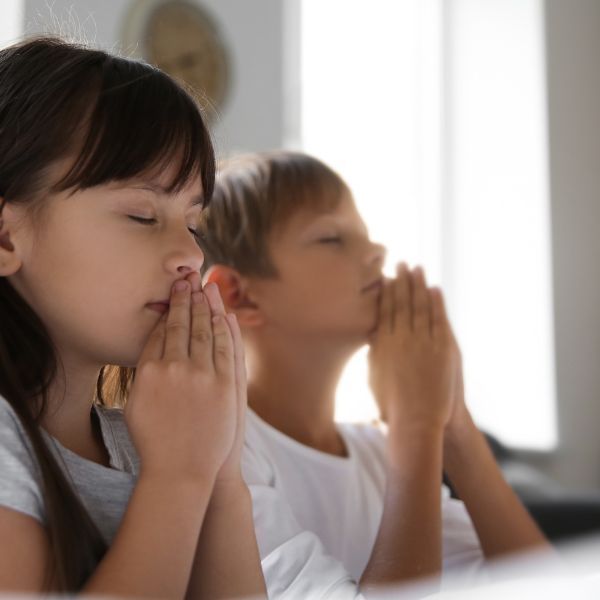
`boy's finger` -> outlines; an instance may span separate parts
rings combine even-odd
[[[213,314],[212,319],[213,347],[213,360],[216,373],[229,378],[235,378],[234,355],[232,333],[224,315],[219,314],[215,315]]]
[[[387,333],[391,333],[394,328],[394,305],[393,288],[394,282],[390,280],[386,279],[383,284],[379,300],[378,315],[378,330]]]
[[[447,333],[449,332],[449,325],[443,295],[440,289],[436,287],[434,287],[429,290],[431,302],[431,327],[432,337],[435,339],[439,339]]]
[[[191,318],[190,347],[190,356],[192,360],[197,366],[208,369],[214,370],[213,353],[213,337],[211,319],[211,310],[205,295],[202,291],[196,291],[192,293]]]
[[[191,287],[189,282],[185,280],[180,280],[174,284],[171,296],[169,309],[165,326],[166,332],[164,352],[164,358],[168,360],[180,360],[189,357],[190,337],[190,315]]]
[[[413,330],[418,332],[425,331],[429,332],[431,325],[431,315],[430,298],[426,284],[423,270],[419,266],[412,271],[412,322]]]
[[[408,329],[411,325],[412,312],[411,307],[411,288],[410,275],[407,264],[403,262],[396,267],[396,277],[394,281],[394,306],[395,318],[398,324]]]
[[[146,362],[153,360],[158,360],[162,358],[164,349],[166,313],[164,312],[149,335],[143,348],[137,363],[139,366]]]

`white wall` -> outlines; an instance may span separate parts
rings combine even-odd
[[[217,150],[221,155],[236,151],[272,149],[281,146],[284,134],[283,85],[282,17],[283,3],[278,0],[191,0],[203,6],[219,27],[227,43],[232,63],[233,85],[220,119],[213,128]],[[67,31],[76,35],[81,32],[86,40],[99,47],[113,51],[120,51],[121,27],[133,0],[79,0],[75,3],[71,0],[25,0],[25,29],[27,33]]]
[[[547,56],[549,96],[550,174],[552,221],[554,293],[560,448],[554,460],[548,464],[548,470],[565,483],[574,487],[600,487],[600,2],[596,0],[546,0]]]

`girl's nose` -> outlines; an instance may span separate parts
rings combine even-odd
[[[167,271],[179,277],[184,277],[192,272],[199,272],[204,260],[204,255],[201,249],[188,230],[183,236],[178,236],[176,242],[174,239],[171,251],[165,256],[165,267]]]

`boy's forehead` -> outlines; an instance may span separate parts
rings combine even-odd
[[[351,196],[345,196],[338,201],[335,205],[325,206],[303,206],[297,209],[278,225],[275,226],[272,231],[271,239],[275,241],[281,241],[288,238],[300,235],[304,232],[323,225],[339,223],[354,223],[360,216],[357,211],[353,200]]]

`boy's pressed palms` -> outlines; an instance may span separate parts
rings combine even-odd
[[[398,268],[396,279],[386,281],[382,294],[378,327],[372,340],[369,354],[370,372],[370,383],[383,418],[389,425],[412,425],[443,428],[448,424],[453,410],[453,390],[455,386],[457,354],[446,316],[443,299],[439,290],[427,288],[422,270],[417,268],[412,272],[402,263]]]

